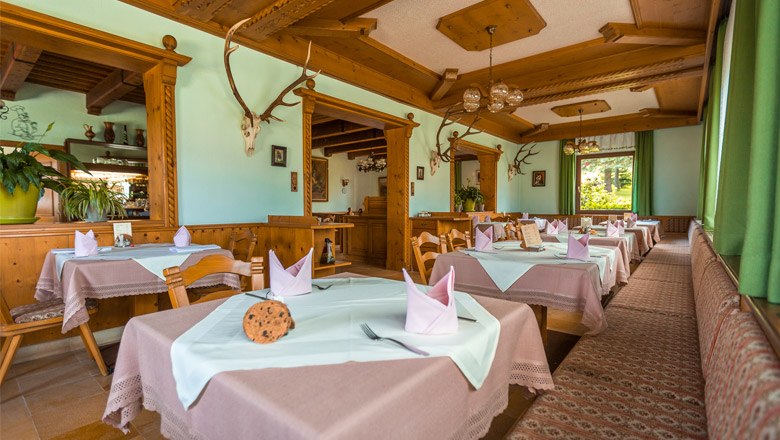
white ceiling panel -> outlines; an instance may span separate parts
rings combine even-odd
[[[482,0],[395,0],[363,16],[378,19],[378,28],[371,33],[371,37],[436,72],[442,72],[447,68],[457,68],[461,74],[488,67],[488,51],[468,52],[436,29],[439,18],[477,3]],[[494,48],[494,65],[503,63],[601,37],[598,29],[608,22],[634,23],[630,0],[530,0],[547,24],[539,34]]]
[[[658,108],[659,104],[655,94],[655,90],[651,89],[641,92],[632,92],[627,89],[578,97],[520,108],[515,111],[515,115],[535,124],[545,123],[556,124],[579,121],[579,116],[569,117],[561,117],[552,111],[551,108],[563,105],[593,100],[605,100],[611,108],[609,111],[587,115],[583,115],[583,120],[603,118],[635,113],[644,108]]]

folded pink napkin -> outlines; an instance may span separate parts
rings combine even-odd
[[[620,237],[619,226],[616,221],[615,223],[608,221],[606,225],[606,236],[609,237]]]
[[[478,216],[474,216],[470,219],[472,219],[472,229],[476,228],[476,226],[479,222],[480,223]]]
[[[569,235],[568,239],[567,258],[572,259],[585,260],[589,260],[589,249],[588,245],[590,234],[584,234],[581,238],[577,239],[573,235]]]
[[[626,223],[626,227],[631,228],[632,228],[636,226],[636,220],[629,218]]]
[[[191,235],[189,231],[183,226],[181,226],[174,235],[173,240],[176,247],[185,247],[190,246],[191,242]]]
[[[617,222],[618,232],[621,236],[625,234],[625,226],[626,228],[625,222],[621,221],[623,220],[618,220]]]
[[[74,242],[75,254],[76,257],[81,257],[97,255],[99,251],[98,248],[98,244],[93,231],[91,230],[84,234],[77,230],[75,233],[75,238]]]
[[[529,213],[525,212],[523,213],[522,214],[522,219],[526,220],[529,219]]]
[[[483,231],[478,228],[475,231],[475,250],[480,251],[489,252],[493,252],[492,242],[493,244],[493,228],[491,227]]]
[[[490,216],[486,216],[485,218],[485,222],[492,222],[492,220]]]
[[[638,214],[636,213],[632,213],[630,219],[634,221],[635,222],[639,221],[638,220]]]
[[[268,264],[270,276],[270,290],[275,299],[309,293],[312,291],[312,259],[313,247],[307,255],[291,266],[285,269],[276,256],[273,250],[269,250],[269,259]]]
[[[450,266],[450,271],[425,293],[421,291],[411,279],[405,269],[403,270],[408,298],[407,303],[407,313],[405,327],[406,332],[432,335],[456,333],[458,329],[458,321],[454,295],[454,269]]]
[[[558,234],[563,234],[568,232],[568,229],[567,220],[565,219],[563,220],[558,221]]]
[[[551,235],[560,233],[559,232],[559,224],[558,220],[553,220],[555,221],[549,222],[547,224],[546,229],[546,233]]]

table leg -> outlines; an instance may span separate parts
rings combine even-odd
[[[539,305],[530,305],[534,312],[539,326],[540,332],[544,346],[547,347],[547,339],[548,341],[547,332],[547,307]]]
[[[155,294],[133,295],[133,316],[137,316],[155,312],[159,311],[158,296],[155,292]]]

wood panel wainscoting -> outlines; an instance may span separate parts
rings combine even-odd
[[[464,233],[469,232],[471,228],[471,221],[469,217],[461,215],[461,213],[438,213],[442,215],[436,215],[429,217],[410,217],[409,222],[413,237],[417,237],[423,232],[427,232],[437,237],[450,232],[454,229]],[[421,248],[422,252],[436,251],[435,246],[425,244]],[[412,271],[417,271],[416,264],[411,264],[406,268]],[[410,261],[414,261],[413,255]]]
[[[384,267],[387,256],[387,220],[386,215],[346,215],[342,217],[343,221],[353,224],[354,228],[347,230],[344,236],[344,253],[349,260],[365,262]]]
[[[110,223],[72,224],[20,225],[13,228],[4,226],[0,228],[0,291],[10,307],[34,303],[35,288],[45,256],[51,248],[69,248],[74,246],[74,229],[85,231],[90,228],[95,232],[100,246],[109,246],[113,244],[113,228]],[[134,297],[119,297],[99,301],[99,311],[90,320],[90,327],[95,331],[121,326],[134,314]],[[193,243],[204,244],[216,244],[224,248],[228,247],[232,233],[241,233],[249,229],[256,234],[261,233],[260,224],[227,224],[187,226],[191,233]],[[133,221],[133,239],[136,244],[151,243],[170,243],[178,227],[153,227],[142,221]],[[58,329],[51,329],[26,337],[24,341],[25,345],[64,337]],[[159,304],[163,309],[168,304],[167,292],[158,296]],[[258,246],[253,254],[262,256]]]
[[[683,233],[687,232],[691,221],[695,216],[680,216],[658,215],[651,215],[649,216],[640,216],[639,220],[648,219],[661,220],[664,232],[677,233]],[[529,217],[543,218],[551,221],[556,219],[560,220],[567,219],[569,226],[579,226],[581,217],[592,217],[594,225],[608,220],[608,214],[579,214],[569,215],[547,214],[537,214],[529,213]],[[513,217],[520,218],[522,213],[517,212],[507,213]],[[622,213],[617,216],[622,220]]]

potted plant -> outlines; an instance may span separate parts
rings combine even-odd
[[[63,209],[69,219],[80,219],[90,222],[107,221],[109,215],[121,217],[126,216],[125,208],[126,196],[109,185],[105,180],[72,180],[61,193]]]
[[[481,191],[475,200],[475,207],[476,211],[481,212],[485,211],[484,210],[484,197]]]
[[[454,193],[454,200],[455,212],[462,212],[463,208],[463,200],[461,196],[461,191],[460,189],[456,189]]]
[[[464,201],[464,207],[465,211],[469,212],[473,212],[475,209],[475,205],[478,199],[483,196],[478,188],[473,186],[468,186],[461,189],[461,197]]]
[[[25,224],[34,223],[37,219],[35,215],[38,201],[46,188],[51,189],[56,192],[61,192],[69,179],[50,166],[45,166],[35,158],[39,154],[69,165],[73,168],[88,172],[82,163],[72,155],[61,150],[47,149],[38,142],[24,142],[10,151],[0,148],[0,179],[2,183],[0,187],[0,224]],[[44,134],[50,131],[53,127],[53,123],[48,126]]]

